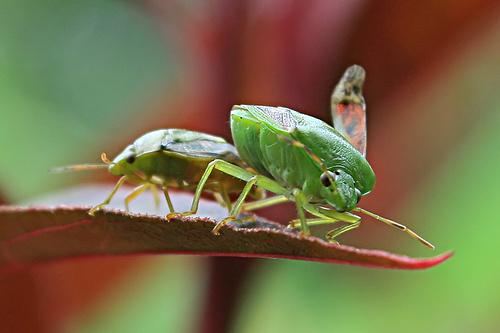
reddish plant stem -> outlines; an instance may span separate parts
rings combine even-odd
[[[242,287],[246,281],[246,277],[254,264],[255,260],[244,258],[212,257],[210,265],[210,275],[207,287],[207,292],[199,328],[197,331],[203,333],[218,333],[229,332],[234,323],[233,321],[240,305]]]

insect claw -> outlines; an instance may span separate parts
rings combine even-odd
[[[298,225],[299,221],[298,219],[293,219],[295,220],[291,220],[287,227],[288,229],[292,229],[292,230],[297,228],[297,223]]]
[[[229,216],[216,224],[212,231],[212,234],[216,235],[220,235],[220,234],[219,230],[225,225],[229,222],[233,221],[236,218],[232,216]]]
[[[184,217],[192,215],[194,215],[190,212],[186,212],[188,213],[170,213],[165,216],[165,220],[166,218],[169,223],[171,219],[176,218]]]
[[[220,235],[220,231],[219,233],[220,228],[224,225],[221,220],[221,222],[217,223],[217,224],[212,230],[212,234],[215,235]]]
[[[310,232],[311,231],[303,232],[302,231],[300,232],[301,236],[305,237],[309,237],[311,235]]]
[[[334,239],[327,239],[327,241],[331,244],[340,245],[340,243]]]
[[[99,205],[92,207],[88,212],[89,215],[91,216],[95,216],[96,211],[99,210],[100,210],[101,206]]]

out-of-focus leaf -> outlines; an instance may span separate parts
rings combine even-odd
[[[204,218],[176,218],[169,220],[156,216],[126,213],[121,211],[107,210],[97,212],[95,217],[89,217],[87,207],[63,206],[54,208],[32,207],[26,208],[5,206],[0,208],[0,236],[1,246],[0,265],[5,267],[22,265],[53,260],[90,256],[134,254],[184,254],[295,259],[385,268],[418,269],[430,267],[441,263],[453,254],[447,253],[430,259],[416,259],[380,251],[366,250],[340,245],[333,245],[314,237],[302,237],[298,234],[281,229],[279,225],[270,229],[267,220],[265,228],[240,228],[232,226],[221,229],[221,236],[214,236],[211,232],[215,221]]]

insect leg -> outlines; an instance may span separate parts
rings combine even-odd
[[[232,204],[228,194],[226,190],[221,186],[221,190],[222,196],[227,207],[230,212],[232,208]]]
[[[175,211],[172,204],[171,199],[168,192],[168,187],[166,186],[162,186],[162,190],[164,194],[165,198],[167,202],[167,204],[171,213],[174,213]]]
[[[155,208],[157,208],[158,210],[160,203],[158,194],[158,190],[157,187],[153,185],[152,187],[151,185],[151,191],[153,198],[155,206]]]
[[[307,221],[303,206],[306,201],[307,203],[307,199],[304,193],[299,189],[295,188],[294,190],[293,188],[292,195],[294,196],[301,227],[301,231],[305,236],[309,236],[310,234],[309,227],[308,229]]]
[[[305,195],[302,190],[298,189],[294,189],[292,192],[297,206],[297,210],[299,215],[300,227],[301,230],[304,234],[309,235],[309,224],[324,224],[337,222],[342,221],[351,223],[355,223],[359,221],[359,217],[352,214],[346,213],[340,213],[334,210],[324,208],[320,206],[309,203]],[[304,213],[304,209],[305,210],[315,216],[319,217],[321,219],[307,219]],[[295,228],[294,222],[293,220],[289,226],[291,229]]]
[[[191,209],[189,212],[178,214],[171,214],[167,215],[167,218],[179,215],[191,215],[197,212],[200,197],[203,189],[210,176],[214,169],[218,170],[239,179],[243,181],[248,182],[256,175],[252,172],[223,160],[216,159],[209,163],[197,186],[194,197]],[[237,201],[240,200],[238,206],[233,206],[232,211],[237,213],[232,215],[236,216],[239,211],[243,201],[250,191],[251,187],[254,183],[262,187],[267,190],[280,195],[288,194],[289,191],[274,181],[262,175],[258,175],[257,179],[250,184],[252,185],[246,185]]]
[[[247,182],[235,204],[234,204],[228,217],[217,224],[213,231],[214,234],[218,234],[219,229],[228,222],[235,219],[240,211],[244,201],[250,192],[254,184],[262,187],[267,190],[280,195],[288,194],[288,190],[277,183],[273,180],[261,175],[256,175],[245,169],[222,160],[214,160],[209,164],[202,177],[197,187],[191,212],[196,211],[202,189],[214,168],[216,169],[241,180]]]
[[[129,211],[129,205],[130,201],[134,199],[143,192],[149,187],[152,185],[148,183],[146,183],[136,187],[129,195],[128,194],[124,200],[126,211]]]
[[[190,211],[183,213],[177,214],[179,213],[168,214],[166,218],[170,218],[176,216],[187,216],[195,214],[197,212],[200,198],[204,187],[214,169],[218,164],[223,163],[231,164],[227,162],[220,160],[216,159],[209,163],[202,176],[199,182],[195,191],[194,197]],[[248,174],[253,175],[253,174],[243,169],[243,171],[248,172]],[[236,169],[240,167],[234,166]]]
[[[252,186],[257,185],[262,187],[270,191],[275,193],[279,193],[283,194],[289,191],[274,181],[262,175],[256,175],[252,174],[252,178],[248,179],[239,178],[240,175],[229,173],[236,170],[231,167],[235,167],[235,166],[224,161],[222,161],[228,165],[223,164],[217,168],[221,171],[225,172],[235,177],[247,182],[240,195],[233,207],[229,216],[218,223],[214,228],[212,232],[217,235],[219,232],[220,228],[229,222],[235,219],[240,211],[244,201],[250,192],[252,188]]]
[[[334,243],[338,244],[338,242],[334,240],[337,236],[343,233],[356,228],[359,227],[360,223],[361,223],[361,219],[359,219],[359,220],[355,222],[348,225],[334,229],[330,231],[326,234],[326,238],[330,243]]]
[[[227,207],[229,212],[231,211],[232,204],[230,200],[229,196],[227,192],[220,182],[219,184],[218,182],[218,192],[214,192],[213,195],[217,202],[223,207]]]
[[[122,176],[113,189],[106,199],[102,203],[91,208],[88,213],[89,215],[94,216],[95,212],[105,206],[108,205],[111,200],[116,193],[119,188],[123,185],[127,178],[127,176]]]
[[[250,211],[259,209],[275,205],[281,203],[289,201],[288,197],[284,195],[278,195],[260,200],[255,201],[246,203],[243,204],[241,208],[242,211]]]
[[[313,215],[319,217],[319,219],[310,219],[306,220],[306,225],[316,225],[333,223],[338,222],[346,222],[350,224],[348,225],[334,229],[327,233],[326,237],[329,242],[336,243],[334,240],[335,237],[347,231],[358,227],[361,221],[360,217],[350,213],[340,213],[334,210],[323,207],[306,202],[302,204],[303,208]],[[293,229],[295,227],[292,222],[289,227]],[[303,224],[301,220],[301,230]]]
[[[350,223],[353,223],[359,220],[361,218],[359,216],[346,212],[341,213],[336,211],[333,209],[324,207],[317,205],[306,203],[304,208],[309,212],[314,215],[320,217],[326,217],[331,219],[338,220]]]
[[[213,195],[214,198],[221,207],[226,207],[227,209],[227,203],[221,194],[222,193],[214,192]],[[230,207],[229,210],[230,212]]]
[[[327,217],[323,221],[317,220],[315,224],[322,224],[338,222],[340,221],[349,223],[350,224],[340,227],[336,228],[330,231],[326,235],[327,242],[339,244],[334,238],[343,233],[356,228],[360,225],[361,221],[360,217],[353,214],[347,212],[341,213],[334,210],[319,206],[308,204],[312,210],[308,210],[312,215]]]

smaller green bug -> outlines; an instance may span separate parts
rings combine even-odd
[[[91,165],[79,165],[62,168],[55,171],[91,169],[108,167],[110,173],[121,177],[111,192],[102,203],[91,208],[89,214],[93,216],[95,212],[108,204],[121,186],[126,182],[138,185],[125,199],[125,206],[128,212],[129,202],[147,189],[152,190],[157,201],[157,187],[161,187],[171,213],[175,212],[167,188],[177,188],[189,190],[194,190],[197,186],[199,180],[210,162],[216,159],[220,159],[248,170],[248,166],[239,156],[234,146],[230,144],[223,138],[209,134],[181,129],[161,129],[144,134],[127,147],[112,161],[108,160],[104,152],[101,157],[105,164]],[[245,186],[245,182],[224,173],[218,172],[210,176],[203,189],[212,193],[221,206],[227,207],[230,211],[232,206],[228,193],[239,193]],[[265,192],[260,188],[254,188],[249,196],[259,199],[264,198]]]
[[[309,226],[329,223],[344,222],[349,224],[331,230],[327,235],[328,240],[336,243],[335,238],[346,231],[356,228],[360,225],[361,218],[349,212],[361,212],[407,233],[433,250],[434,246],[403,225],[372,213],[356,206],[361,197],[371,192],[375,184],[375,175],[370,165],[365,158],[366,138],[365,104],[361,92],[361,86],[364,80],[364,70],[358,65],[349,68],[335,89],[332,98],[332,106],[334,114],[334,123],[338,124],[341,133],[323,121],[287,108],[249,105],[235,105],[231,111],[230,121],[233,140],[240,157],[256,172],[254,173],[222,160],[215,160],[210,162],[197,187],[191,210],[184,215],[196,213],[198,199],[211,173],[217,171],[226,173],[247,182],[228,217],[217,224],[212,232],[217,235],[221,227],[230,221],[234,220],[240,211],[258,209],[291,200],[296,203],[299,225],[292,221],[291,228],[300,228],[303,235],[309,236]],[[244,200],[255,184],[277,195],[263,200],[245,204]],[[316,217],[307,219],[305,212]]]

